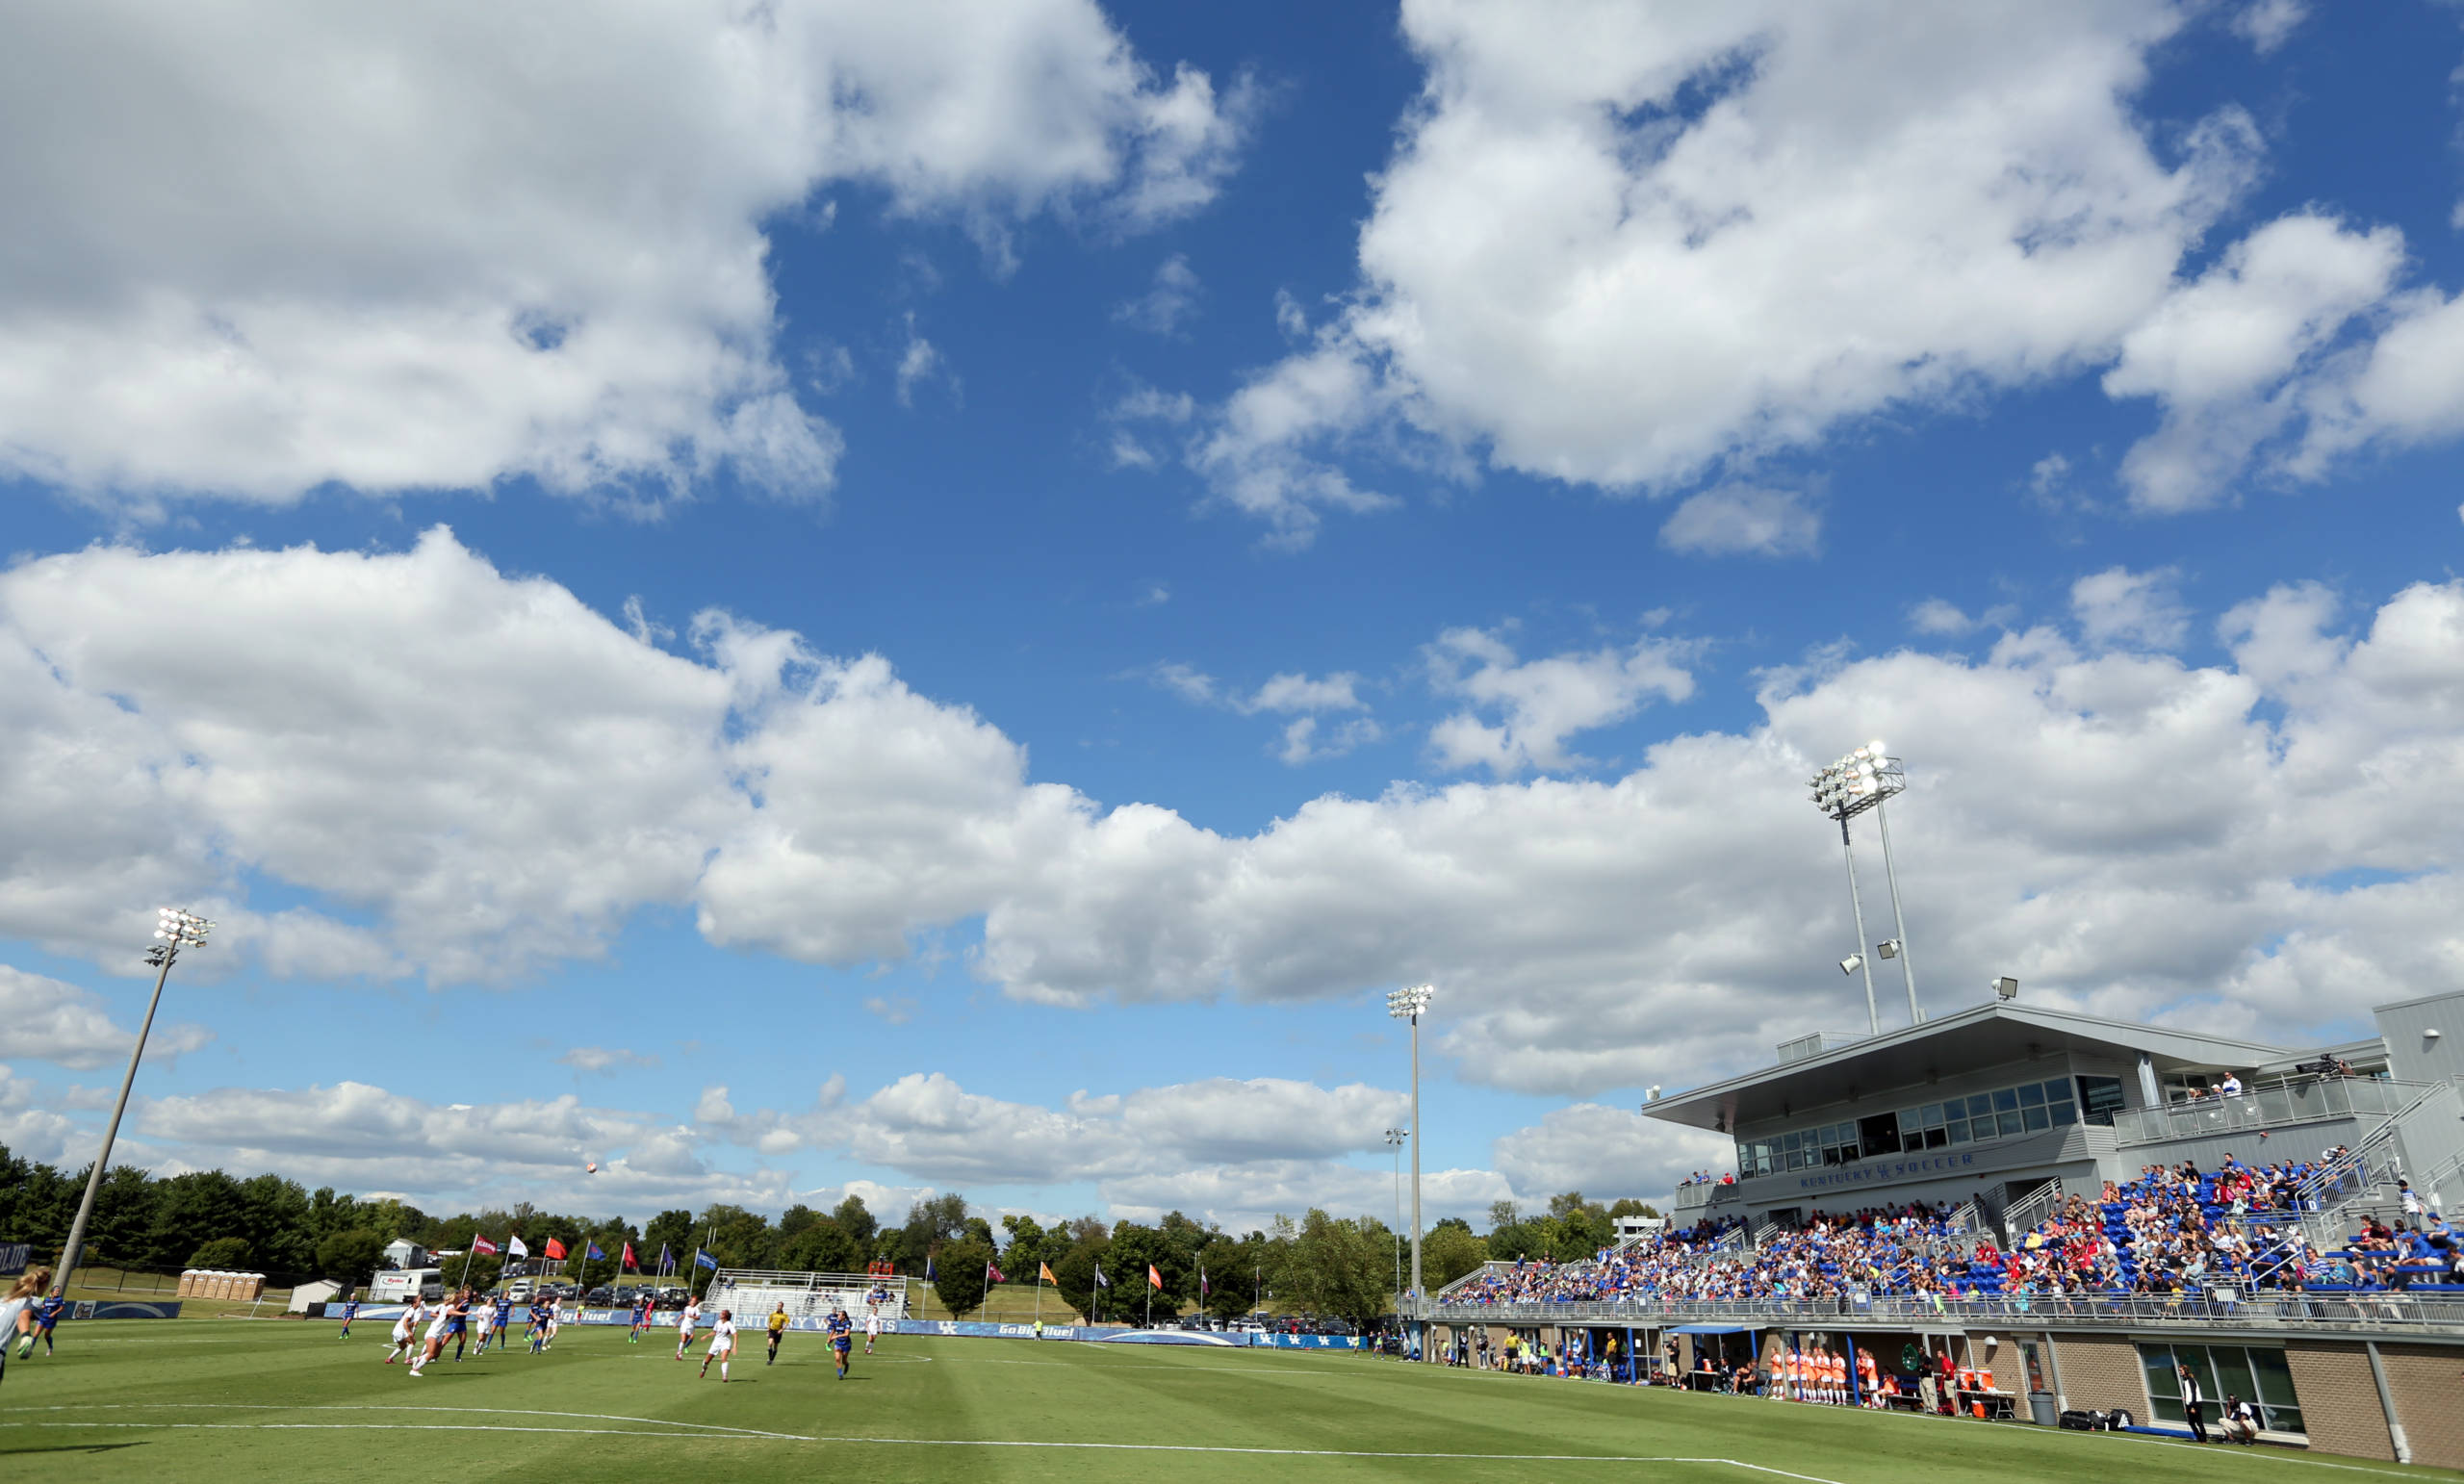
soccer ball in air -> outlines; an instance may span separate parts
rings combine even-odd
[[[587,1174],[595,1174],[599,1168],[599,1164],[595,1162],[586,1164],[585,1170]]]

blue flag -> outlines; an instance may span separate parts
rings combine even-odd
[[[700,1267],[715,1270],[719,1266],[717,1260],[704,1249],[697,1247],[694,1257],[695,1264]]]
[[[674,1264],[671,1250],[666,1244],[662,1244],[658,1261],[657,1271],[662,1274],[669,1272],[672,1268]]]
[[[928,1253],[927,1266],[925,1276],[926,1281],[934,1281],[937,1276],[934,1257]]]
[[[594,1261],[604,1260],[604,1253],[594,1241],[586,1244],[586,1259]]]
[[[1109,1282],[1098,1266],[1094,1270],[1094,1286],[1099,1289],[1110,1287]]]

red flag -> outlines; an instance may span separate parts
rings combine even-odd
[[[994,1263],[988,1261],[987,1266],[986,1278],[987,1284],[1000,1284],[1006,1282],[1006,1278]]]
[[[475,1236],[471,1246],[475,1252],[484,1254],[496,1254],[501,1250],[498,1245],[483,1236]]]
[[[621,1259],[623,1269],[638,1271],[638,1263],[634,1250],[629,1242],[624,1243]]]
[[[545,1256],[551,1260],[563,1260],[569,1255],[567,1249],[559,1240],[551,1238],[546,1241],[544,1249]]]
[[[1154,1265],[1149,1264],[1147,1277],[1151,1288],[1160,1291],[1164,1286],[1161,1277]]]

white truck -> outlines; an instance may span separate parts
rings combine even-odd
[[[442,1297],[442,1268],[424,1267],[385,1270],[375,1273],[369,1291],[369,1301],[378,1303],[406,1303],[416,1296]]]

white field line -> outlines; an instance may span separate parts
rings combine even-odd
[[[1836,1484],[1818,1476],[1721,1457],[1377,1450],[992,1439],[929,1439],[855,1435],[799,1435],[623,1416],[529,1410],[394,1406],[331,1406],[285,1408],[270,1404],[165,1403],[50,1407],[48,1411],[138,1410],[249,1410],[407,1412],[437,1411],[475,1416],[539,1417],[698,1427],[705,1430],[680,1436],[698,1441],[777,1441],[887,1446],[1020,1448],[1072,1451],[1157,1452],[1274,1457],[1485,1462],[1537,1462],[1718,1465],[1815,1484]],[[11,1419],[0,1426],[36,1428],[226,1430],[432,1430],[657,1437],[637,1427],[564,1427],[475,1422],[305,1422],[103,1421]]]

